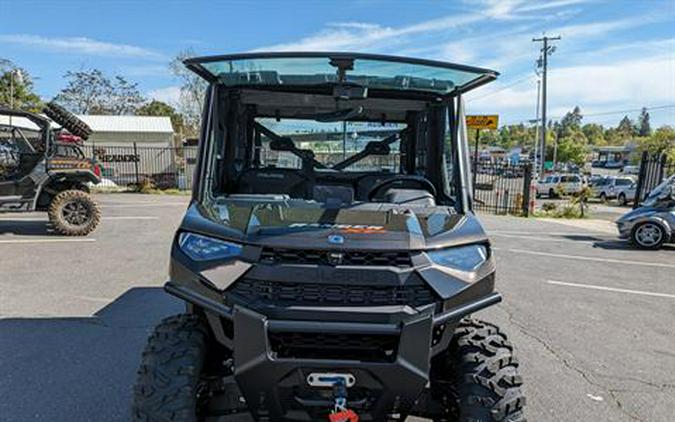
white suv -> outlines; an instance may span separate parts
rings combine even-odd
[[[560,192],[566,195],[579,193],[583,186],[583,180],[581,176],[577,174],[556,174],[547,176],[543,179],[537,182],[536,191],[537,198],[543,195],[547,195],[549,198],[553,198]]]

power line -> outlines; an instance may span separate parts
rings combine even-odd
[[[582,114],[583,117],[592,116],[590,117],[597,116],[620,114],[637,112],[641,112],[644,108],[647,111],[651,111],[670,108],[675,108],[675,104],[671,104],[667,105],[658,106],[650,107],[644,107],[632,109],[618,110],[603,112],[592,113]]]
[[[471,98],[466,101],[469,102],[484,98],[490,96],[527,81],[535,77],[535,75],[529,75],[525,77],[517,80],[516,80],[493,91],[491,91],[483,95],[476,97]]]
[[[637,108],[618,110],[613,110],[604,112],[590,113],[582,113],[582,118],[610,115],[614,115],[630,113],[641,112],[643,108],[648,112],[655,111],[663,110],[671,108],[675,108],[675,104],[668,104],[666,105],[652,106],[648,106]],[[512,121],[508,123],[504,123],[503,126],[506,126],[532,123],[532,120],[527,119],[523,120]],[[565,116],[548,116],[552,120],[558,120],[563,118]]]

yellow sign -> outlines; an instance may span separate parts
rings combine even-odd
[[[476,129],[497,129],[499,116],[497,115],[466,115],[466,123],[468,127]]]

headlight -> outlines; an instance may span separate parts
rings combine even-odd
[[[192,233],[184,232],[179,235],[178,242],[180,249],[194,261],[204,261],[208,260],[221,259],[238,256],[241,252],[243,246],[236,244]]]
[[[481,245],[470,245],[458,247],[450,248],[426,252],[432,262],[439,265],[463,271],[473,271],[487,259],[487,250],[485,246]]]

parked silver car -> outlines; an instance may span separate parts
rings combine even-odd
[[[675,174],[652,190],[640,207],[624,215],[616,222],[619,232],[619,237],[623,239],[630,239],[637,247],[645,249],[658,249],[665,243],[675,243]]]

